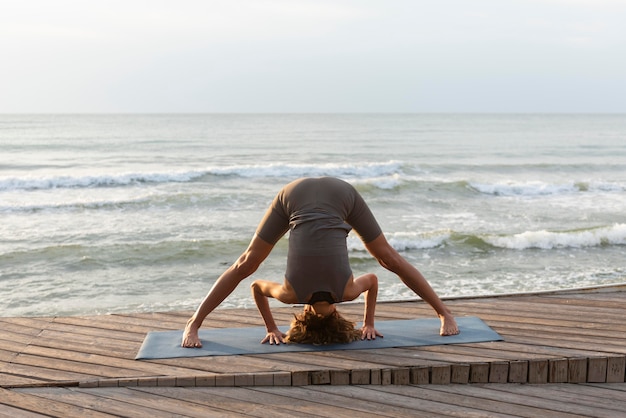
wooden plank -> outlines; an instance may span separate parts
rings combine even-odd
[[[548,346],[560,348],[571,349],[582,351],[588,351],[596,344],[603,344],[599,346],[594,350],[598,355],[617,354],[626,354],[626,346],[618,341],[613,341],[609,343],[602,343],[582,338],[577,338],[573,337],[569,338],[556,335],[542,334],[538,332],[534,335],[530,334],[503,334],[505,340],[514,342],[530,344],[540,346]]]
[[[587,380],[587,358],[569,358],[568,361],[568,383],[585,383]]]
[[[551,385],[550,391],[546,391],[543,385],[521,385],[510,391],[504,386],[496,389],[517,395],[528,396],[537,399],[537,404],[553,403],[560,402],[559,409],[560,411],[580,414],[585,414],[589,416],[618,416],[624,413],[624,402],[618,400],[606,398],[602,399],[602,410],[605,413],[598,413],[598,398],[587,394],[587,389],[579,387],[579,385],[569,385],[562,384],[558,385]],[[559,390],[566,386],[574,386],[576,389]],[[563,404],[572,406],[566,409]]]
[[[14,390],[10,391],[5,389],[0,389],[0,404],[48,416],[64,417],[71,418],[75,417],[82,418],[86,416],[95,417],[113,417],[114,415],[105,414],[100,412],[87,409],[83,407],[67,404],[63,402],[48,399],[24,393],[20,393]]]
[[[311,367],[298,361],[296,357],[288,358],[284,361],[278,358],[274,358],[274,353],[265,357],[245,356],[223,356],[167,359],[144,361],[140,362],[150,363],[156,365],[164,365],[181,369],[187,369],[187,374],[195,372],[198,373],[204,372],[219,373],[252,372],[291,371],[310,370]]]
[[[7,346],[12,343],[15,346],[26,345],[37,338],[37,337],[43,330],[37,330],[37,334],[33,335],[7,330],[2,330],[0,333],[0,342],[3,346]],[[5,324],[0,324],[1,326]]]
[[[87,353],[81,351],[59,350],[51,349],[44,347],[30,346],[14,361],[20,364],[39,365],[51,368],[55,366],[62,370],[68,370],[80,373],[90,372],[89,374],[108,377],[129,376],[143,376],[159,374],[168,374],[179,375],[190,374],[188,369],[169,366],[157,365],[153,363]]]
[[[172,412],[168,412],[148,406],[141,406],[125,402],[111,402],[94,391],[89,392],[84,390],[80,391],[67,388],[53,388],[21,389],[16,390],[17,393],[27,394],[43,398],[50,401],[61,402],[88,410],[90,415],[93,412],[109,414],[115,416],[139,416],[162,417],[171,417]]]
[[[47,380],[37,379],[33,377],[29,377],[14,375],[7,373],[0,373],[0,387],[5,388],[10,388],[22,386],[35,386],[48,381]]]
[[[613,294],[593,294],[595,295],[585,294],[555,295],[548,295],[541,297],[532,297],[516,298],[519,300],[537,303],[545,303],[554,306],[561,306],[565,305],[572,306],[597,309],[596,308],[608,309],[623,310],[623,305],[626,301],[626,291]]]
[[[509,371],[509,363],[502,361],[498,361],[494,362],[491,362],[489,366],[489,383],[507,383],[508,379]]]
[[[113,357],[124,358],[134,358],[140,347],[140,342],[130,342],[126,340],[119,340],[102,336],[90,336],[53,330],[44,330],[37,340],[32,341],[32,345],[42,347],[66,351],[67,350],[74,350],[78,347],[85,353],[105,355]]]
[[[465,384],[469,383],[470,375],[470,369],[471,367],[469,363],[467,364],[455,364],[451,365],[451,370],[450,383],[457,384]],[[414,382],[418,385],[420,383]]]
[[[543,358],[552,356],[557,357],[563,354],[558,350],[545,350],[546,352],[537,352],[537,348],[524,344],[520,344],[514,347],[512,343],[492,342],[474,345],[460,344],[418,347],[414,348],[421,359],[423,355],[427,359],[429,355],[424,353],[437,353],[440,357],[444,358],[449,355],[453,357],[478,359],[476,361],[491,361],[514,360],[529,359],[536,358],[541,355]],[[592,355],[596,352],[588,352]]]
[[[356,368],[368,367],[373,369],[387,366],[396,367],[401,367],[421,365],[438,365],[451,363],[447,359],[443,361],[439,360],[433,360],[425,356],[426,358],[419,357],[414,353],[410,353],[402,349],[396,348],[387,348],[385,349],[353,350],[347,350],[332,352],[327,352],[323,357],[336,359],[340,364],[345,361],[355,362],[361,365],[361,367],[357,366]],[[304,357],[301,361],[307,361],[308,357]],[[437,357],[436,353],[433,357]],[[321,365],[317,362],[316,365]]]
[[[12,375],[28,377],[41,382],[77,382],[83,379],[94,378],[95,376],[88,374],[78,373],[70,371],[46,367],[44,363],[34,365],[14,363],[11,363],[5,366],[4,373]]]
[[[609,357],[607,360],[607,374],[606,383],[618,383],[626,381],[626,356],[619,356],[617,357]]]
[[[626,405],[626,385],[622,384],[583,384],[579,385],[551,385],[550,387],[551,391],[556,390],[560,392],[565,392],[577,394],[583,394],[590,397],[595,400],[595,405],[602,405],[605,399],[606,399],[620,403],[622,406]]]
[[[424,360],[444,362],[466,362],[468,355],[472,357],[473,361],[478,362],[488,362],[504,360],[508,358],[501,356],[497,350],[486,351],[476,350],[472,348],[466,348],[465,350],[459,345],[452,345],[422,346],[397,348],[385,355],[393,355],[404,361],[414,362]]]
[[[528,361],[523,361],[513,361],[509,362],[509,371],[508,382],[513,383],[524,383],[528,382]]]
[[[619,322],[619,318],[608,318],[600,316],[596,318],[591,318],[587,316],[556,316],[554,312],[546,312],[542,315],[536,312],[530,313],[522,312],[521,309],[529,309],[524,307],[510,306],[509,309],[498,311],[485,306],[480,306],[465,311],[466,315],[472,315],[477,316],[487,323],[498,321],[502,322],[501,326],[508,326],[505,324],[515,324],[519,327],[526,327],[532,325],[564,327],[583,331],[587,328],[597,329],[610,331],[616,327],[620,331],[624,329],[625,325]]]
[[[43,367],[54,370],[67,371],[81,375],[88,376],[114,377],[129,376],[146,376],[152,373],[140,370],[141,368],[120,367],[120,365],[110,364],[112,359],[101,356],[94,358],[90,358],[91,355],[77,352],[59,351],[53,351],[52,355],[45,355],[48,349],[44,349],[35,347],[30,347],[27,353],[23,353],[14,360],[13,364],[39,367]],[[56,353],[58,357],[53,356]]]
[[[13,333],[34,336],[38,335],[48,324],[54,320],[54,318],[41,318],[19,317],[0,317],[0,330]]]
[[[153,327],[157,330],[174,330],[183,329],[187,321],[182,321],[175,317],[174,316],[161,313],[152,312],[148,313],[139,313],[117,314],[107,315],[103,318],[98,316],[99,319],[103,319],[110,323],[120,323],[125,324],[129,323],[149,327]],[[85,317],[89,319],[92,317]]]
[[[148,331],[154,330],[153,326],[139,325],[130,323],[103,321],[98,321],[93,317],[60,317],[55,319],[54,324],[61,324],[75,327],[75,333],[86,333],[89,335],[99,331],[103,335],[107,334],[101,331],[113,332],[120,339],[124,334],[128,338],[133,340],[142,339]]]
[[[0,418],[41,418],[43,415],[37,413],[24,410],[5,405],[0,404]]]
[[[287,417],[293,417],[297,411],[297,415],[308,416],[323,416],[323,414],[317,414],[318,405],[305,399],[294,401],[293,397],[282,397],[269,395],[259,396],[258,391],[245,388],[221,388],[217,387],[202,389],[168,388],[137,388],[136,391],[150,394],[156,396],[190,404],[201,405],[205,411],[217,409],[221,411],[230,411],[251,416],[264,417],[268,416]],[[336,416],[341,417],[338,413]]]
[[[342,387],[340,392],[326,387],[315,387],[311,389],[322,392],[327,396],[334,392],[342,394],[356,400],[360,403],[364,401],[373,401],[389,407],[403,407],[413,411],[413,416],[424,416],[428,414],[435,414],[435,416],[455,416],[459,417],[476,416],[505,416],[498,412],[498,409],[504,409],[505,403],[487,402],[481,405],[475,403],[467,402],[467,398],[463,396],[455,396],[443,395],[439,392],[427,389],[433,387],[443,388],[457,385],[429,385],[427,386],[382,386],[374,388]]]
[[[623,310],[611,308],[573,306],[559,305],[558,309],[546,303],[535,303],[527,302],[522,300],[516,301],[501,299],[493,299],[488,303],[479,300],[473,301],[466,301],[456,307],[457,309],[461,308],[465,311],[470,311],[473,313],[491,313],[501,315],[507,315],[514,311],[519,314],[519,318],[533,318],[550,320],[552,318],[561,318],[570,320],[577,319],[586,319],[582,322],[598,321],[608,318],[612,320],[618,319]]]
[[[310,386],[302,388],[254,388],[264,397],[269,396],[272,401],[279,400],[281,404],[288,403],[298,404],[303,401],[311,405],[310,412],[322,416],[342,417],[351,418],[359,416],[415,417],[418,412],[420,417],[430,417],[441,416],[439,405],[430,405],[426,403],[421,404],[419,409],[415,409],[412,405],[394,400],[389,397],[380,397],[378,390],[372,390],[368,387],[343,386],[339,387],[319,386]]]
[[[588,358],[587,382],[606,382],[607,370],[607,357]]]
[[[372,368],[380,367],[381,363],[379,353],[377,357],[376,353],[369,353],[373,350],[340,350],[338,351],[302,353],[301,361],[317,367],[326,367],[340,369],[345,369],[363,368],[367,367]],[[385,366],[393,366],[400,367],[406,365],[406,362],[400,361],[396,362],[396,358],[390,353],[388,358],[382,362]],[[347,354],[349,351],[352,355]]]
[[[347,350],[335,352],[328,352],[323,355],[320,353],[294,353],[274,354],[270,355],[272,359],[279,359],[283,361],[291,361],[301,365],[305,365],[309,370],[323,368],[323,367],[339,369],[357,369],[368,368],[372,369],[379,368],[386,366],[402,367],[408,364],[404,361],[398,361],[392,356],[385,358],[381,358],[380,353],[375,350]]]
[[[141,343],[145,337],[146,332],[130,332],[127,330],[119,329],[114,327],[108,328],[99,327],[95,321],[91,321],[78,317],[66,317],[64,318],[58,318],[57,321],[49,323],[42,331],[53,331],[64,332],[72,335],[91,336],[96,337],[109,338],[122,341],[137,342]]]
[[[552,320],[550,325],[546,325],[539,323],[541,321],[534,321],[533,323],[521,322],[506,322],[503,317],[494,317],[496,318],[483,317],[483,320],[492,327],[500,329],[510,329],[530,331],[535,329],[539,326],[544,330],[554,332],[554,331],[566,334],[585,335],[590,337],[613,338],[621,338],[614,333],[619,331],[619,329],[614,332],[606,332],[609,330],[596,327],[596,323],[586,323],[579,321],[575,321],[575,324],[569,323],[558,323],[552,326],[556,321]],[[626,331],[626,326],[621,327]]]
[[[473,407],[489,408],[494,412],[531,417],[547,416],[551,417],[571,417],[575,415],[592,416],[593,409],[585,406],[580,406],[561,401],[556,398],[548,399],[535,397],[530,395],[507,391],[502,388],[521,386],[509,383],[504,385],[452,385],[438,386],[434,385],[428,386],[427,390],[439,391],[456,400],[461,400],[466,405]]]
[[[166,415],[173,416],[203,417],[222,416],[238,416],[236,407],[233,404],[233,409],[224,408],[224,404],[220,406],[217,402],[211,404],[190,401],[181,396],[177,397],[170,395],[173,393],[183,393],[184,388],[161,388],[153,387],[151,388],[109,388],[87,389],[73,389],[80,394],[94,394],[101,397],[111,403],[127,405],[131,408],[148,408],[155,409]],[[210,395],[205,394],[204,397],[213,400],[214,398]],[[129,416],[143,416],[130,414]],[[196,388],[197,392],[202,388]],[[212,408],[208,408],[209,404]]]
[[[469,383],[487,383],[489,380],[489,363],[470,363],[470,372]]]
[[[18,354],[18,351],[14,351],[12,350],[8,351],[3,349],[0,349],[0,372],[2,369],[2,364],[11,362],[14,357]],[[0,347],[5,347],[1,344],[0,342]],[[12,348],[14,347],[10,346],[6,348]]]
[[[411,367],[410,372],[410,380],[411,384],[417,384],[415,385],[424,384],[430,384],[430,368],[423,366],[419,366],[417,367]],[[469,370],[468,375],[469,377]]]
[[[568,360],[564,358],[558,359],[549,359],[548,362],[549,367],[548,374],[548,381],[551,383],[564,383],[568,382]]]
[[[547,359],[545,360],[538,359],[536,360],[529,360],[528,365],[528,383],[534,384],[541,383],[548,383],[548,376],[549,364]]]
[[[435,384],[449,384],[451,381],[451,365],[439,365],[437,366],[431,366],[430,371],[431,369],[430,378],[430,383]]]

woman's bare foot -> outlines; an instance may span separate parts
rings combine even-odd
[[[198,327],[194,323],[193,318],[188,321],[184,331],[181,346],[187,348],[201,348],[202,344],[199,338],[198,333]]]
[[[458,326],[455,319],[450,313],[446,315],[440,315],[439,317],[441,322],[440,335],[443,336],[447,336],[456,335],[460,333]]]

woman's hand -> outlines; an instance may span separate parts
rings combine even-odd
[[[286,334],[282,333],[279,329],[273,329],[275,330],[268,331],[266,337],[261,341],[261,345],[262,344],[269,342],[270,345],[274,345],[274,344],[278,345],[285,342],[284,338],[286,337]]]
[[[361,340],[373,340],[377,338],[375,337],[383,337],[383,335],[378,332],[374,327],[375,326],[368,325],[364,325],[361,329],[362,334],[361,336]]]

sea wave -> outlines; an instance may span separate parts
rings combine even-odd
[[[448,230],[434,231],[425,233],[405,232],[399,232],[387,234],[387,239],[394,249],[398,251],[403,251],[433,249],[445,247],[465,248],[484,251],[496,248],[515,250],[573,248],[596,247],[618,245],[626,245],[626,224],[615,224],[610,226],[568,231],[526,231],[521,233],[504,235],[488,234],[470,234]],[[348,242],[349,249],[353,251],[365,251],[364,246],[357,238],[351,237]]]
[[[537,249],[574,248],[593,247],[615,245],[626,245],[626,224],[615,224],[611,226],[604,226],[595,228],[567,231],[549,231],[545,230],[531,231],[505,236],[487,236],[483,238],[485,242],[495,247],[518,250]]]
[[[192,181],[205,175],[205,171],[192,170],[190,171],[174,171],[159,173],[132,173],[77,176],[58,176],[24,177],[20,178],[12,177],[0,179],[0,191],[33,190],[41,190],[71,188],[87,188],[104,187],[127,186],[132,184],[145,183],[154,183],[187,182]]]
[[[519,182],[512,181],[508,182],[487,183],[469,182],[467,186],[479,193],[484,194],[498,196],[539,196],[569,194],[584,192],[621,192],[626,191],[626,185],[610,182],[582,182],[553,183],[541,181],[537,181]]]
[[[125,208],[134,205],[138,206],[143,205],[151,205],[154,201],[154,197],[140,197],[131,199],[107,200],[97,199],[91,200],[86,200],[82,197],[80,201],[68,202],[33,204],[24,204],[21,202],[17,204],[0,205],[0,213],[24,213],[53,212],[57,211],[64,212],[74,212],[88,210],[115,210]]]
[[[284,163],[277,163],[254,165],[238,165],[209,169],[206,174],[221,175],[234,175],[244,177],[284,177],[289,178],[329,176],[340,177],[373,178],[392,175],[402,172],[403,162],[392,160],[384,162],[328,163],[302,163],[298,164]]]
[[[68,244],[52,244],[38,247],[11,249],[5,252],[0,252],[0,262],[3,266],[34,265],[44,263],[49,266],[61,265],[74,270],[91,270],[95,268],[106,268],[113,265],[128,267],[163,265],[171,266],[177,264],[185,265],[202,262],[208,258],[230,258],[244,249],[248,240],[234,238],[227,241],[223,240],[195,240],[175,239],[163,241],[153,241],[127,243],[79,242]]]
[[[125,186],[142,183],[177,183],[195,181],[206,176],[237,176],[247,178],[256,178],[279,177],[290,178],[328,176],[348,178],[372,178],[373,183],[380,182],[383,188],[390,187],[382,183],[388,182],[387,176],[392,176],[402,171],[402,163],[398,161],[381,162],[304,164],[273,163],[267,164],[236,165],[189,170],[175,170],[159,172],[141,172],[114,174],[104,174],[77,176],[67,175],[32,177],[34,176],[0,178],[0,191],[33,190],[41,190],[71,188],[88,188]]]
[[[60,175],[9,177],[0,177],[0,192],[117,187],[133,186],[139,184],[185,183],[199,181],[209,177],[238,177],[250,179],[281,178],[285,181],[302,177],[332,176],[345,179],[361,189],[371,188],[385,190],[438,190],[465,193],[470,192],[494,196],[542,196],[583,193],[588,192],[617,193],[626,192],[626,184],[621,182],[580,180],[564,182],[553,182],[540,180],[523,182],[514,180],[506,181],[482,182],[466,177],[457,177],[452,173],[442,177],[416,165],[397,160],[374,162],[304,163],[237,164],[224,166],[212,166],[194,169],[177,169],[157,171],[114,173],[102,173],[83,175]]]
[[[435,231],[422,233],[412,232],[398,232],[385,234],[388,242],[392,247],[398,251],[419,250],[438,248],[451,243],[458,234],[450,230]],[[365,248],[362,242],[354,235],[350,235],[347,242],[349,250],[355,252],[364,252]]]

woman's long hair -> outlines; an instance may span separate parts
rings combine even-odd
[[[294,315],[289,331],[287,333],[286,341],[289,343],[298,343],[320,345],[336,343],[349,343],[358,340],[361,336],[361,332],[355,328],[355,322],[350,321],[345,318],[335,311],[326,316],[321,315],[309,310],[304,311]]]

